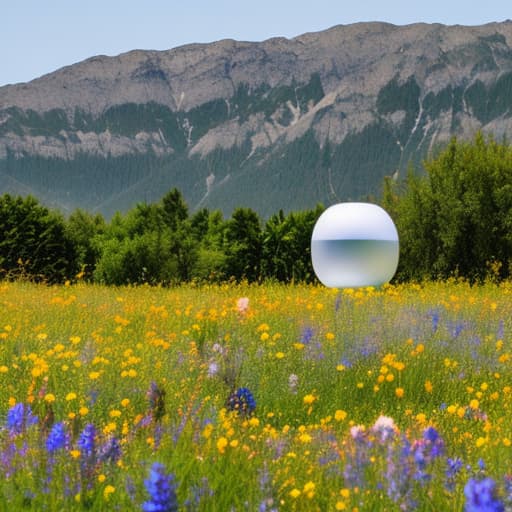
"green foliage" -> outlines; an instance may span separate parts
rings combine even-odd
[[[0,275],[8,278],[27,277],[52,283],[61,282],[75,274],[77,258],[75,247],[66,232],[64,220],[60,215],[40,205],[34,197],[16,198],[4,193],[0,198],[0,225],[2,229],[0,241]]]
[[[314,280],[314,273],[311,262],[311,235],[316,221],[322,212],[324,208],[320,205],[314,210],[292,213],[287,216],[281,210],[278,214],[271,216],[266,223],[263,233],[263,276],[283,282],[310,282]]]
[[[232,217],[228,223],[225,232],[224,248],[226,256],[226,272],[228,276],[238,280],[246,279],[249,281],[256,281],[260,277],[262,250],[262,234],[260,220],[256,212],[248,208],[237,208],[233,213]]]
[[[419,178],[410,173],[401,192],[388,182],[384,197],[384,205],[395,219],[399,233],[401,249],[399,276],[405,279],[445,278],[452,275],[458,275],[474,281],[490,277],[503,279],[510,276],[512,257],[512,148],[504,144],[499,144],[491,138],[486,139],[479,132],[471,142],[460,142],[454,138],[445,150],[435,158],[425,162],[426,176]]]

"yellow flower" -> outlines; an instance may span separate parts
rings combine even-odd
[[[275,355],[275,356],[277,359],[281,359],[285,357],[285,354],[282,352],[277,352]]]
[[[425,383],[424,388],[425,386],[425,391],[428,393],[432,393],[433,389],[433,385],[431,381],[430,380],[426,380]]]
[[[313,498],[315,489],[315,485],[314,482],[310,481],[304,485],[303,492],[309,499]]]
[[[111,485],[107,485],[104,490],[103,493],[105,499],[108,500],[111,494],[115,492],[115,487]]]
[[[259,426],[260,423],[258,418],[256,417],[251,417],[249,420],[249,424],[251,427],[255,427]]]
[[[122,413],[121,412],[120,410],[114,409],[109,412],[109,416],[112,418],[120,417]]]
[[[350,495],[350,489],[346,488],[344,488],[340,490],[340,494],[343,498],[348,499]]]
[[[217,448],[219,452],[219,453],[224,454],[225,452],[225,448],[227,447],[228,443],[228,441],[226,437],[220,437],[217,442]]]
[[[308,394],[304,396],[303,401],[305,405],[311,405],[316,399],[316,397],[312,394]]]
[[[76,459],[80,457],[80,450],[74,449],[69,451],[70,456],[74,459]]]
[[[207,423],[204,428],[202,434],[203,437],[207,439],[209,438],[214,428],[212,423]]]
[[[47,393],[44,398],[45,402],[49,403],[53,403],[55,400],[55,395],[51,393]]]
[[[77,397],[76,393],[72,392],[70,392],[65,396],[66,401],[70,401],[76,399]]]
[[[312,437],[307,433],[303,432],[299,437],[299,441],[304,444],[307,444],[311,442],[312,441]]]
[[[331,341],[335,339],[335,335],[331,332],[327,332],[325,336],[327,340]]]
[[[125,397],[122,401],[121,399],[121,404],[123,407],[127,407],[130,403],[130,399],[126,398]]]
[[[404,389],[400,387],[399,387],[395,389],[395,394],[398,398],[402,398],[404,395]]]
[[[86,406],[81,406],[79,410],[79,414],[82,416],[84,416],[88,414],[89,410]]]
[[[472,399],[469,404],[470,408],[474,410],[477,410],[479,407],[479,401],[476,399]]]
[[[98,475],[98,482],[102,483],[106,480],[106,476],[102,473],[103,474]]]
[[[347,417],[347,413],[343,410],[337,410],[335,413],[334,417],[336,421],[342,421]]]
[[[94,371],[89,373],[89,378],[92,380],[98,379],[100,375],[100,372],[96,371]]]
[[[480,437],[479,436],[476,442],[476,446],[479,447],[483,446],[483,445],[487,443],[486,438]]]
[[[296,499],[299,495],[300,497],[301,491],[299,489],[295,488],[288,494],[293,498]]]

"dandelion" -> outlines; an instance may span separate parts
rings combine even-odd
[[[151,498],[142,504],[142,510],[145,512],[178,512],[178,505],[173,474],[166,474],[163,464],[155,462],[152,466],[150,470],[149,478],[144,481],[145,487]]]
[[[103,494],[105,500],[107,500],[111,497],[109,496],[115,492],[115,487],[111,485],[107,485],[104,489]]]
[[[316,397],[312,394],[308,394],[303,397],[303,403],[306,405],[311,405],[316,399]]]

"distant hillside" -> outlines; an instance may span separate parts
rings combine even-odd
[[[278,38],[256,43],[225,40],[209,44],[194,44],[166,51],[134,51],[114,57],[97,56],[29,82],[0,88],[0,192],[33,194],[46,204],[68,211],[78,207],[109,214],[132,207],[136,202],[157,200],[171,187],[180,189],[191,207],[221,208],[228,215],[236,205],[250,206],[265,216],[282,209],[287,211],[380,194],[384,175],[402,176],[410,161],[418,162],[453,134],[465,139],[479,129],[507,137],[512,127],[512,21],[474,27],[421,24],[402,26],[380,23],[360,23],[302,35],[290,40]]]

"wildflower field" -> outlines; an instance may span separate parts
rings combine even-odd
[[[512,284],[474,286],[456,281],[340,291],[315,286],[247,285],[112,288],[80,284],[53,287],[23,283],[0,283],[0,508],[6,510],[285,511],[512,510]]]

